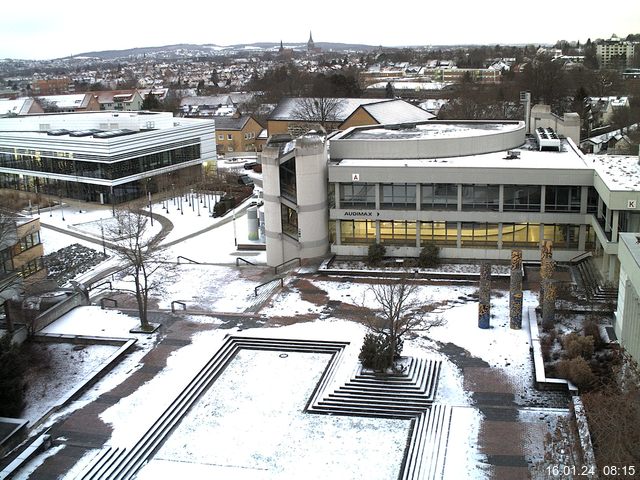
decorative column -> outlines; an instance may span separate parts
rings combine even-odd
[[[491,264],[485,263],[480,266],[479,304],[479,308],[478,327],[482,329],[486,329],[490,328],[490,303],[491,281]]]
[[[553,245],[551,240],[544,240],[541,252],[541,264],[540,275],[541,279],[540,290],[540,303],[543,313],[542,317],[543,329],[548,330],[554,327],[555,321],[555,307],[557,292],[553,277],[555,273],[555,263],[552,258],[553,250]]]
[[[522,269],[522,250],[512,250],[511,255],[510,288],[510,328],[515,329],[521,329],[522,325],[522,309],[523,301],[522,284],[523,280]]]

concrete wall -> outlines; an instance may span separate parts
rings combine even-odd
[[[565,113],[562,118],[552,113],[550,105],[544,105],[540,104],[532,107],[528,134],[534,132],[538,127],[551,128],[559,134],[571,139],[577,146],[580,142],[580,116],[576,113]]]
[[[615,331],[619,341],[636,361],[640,361],[640,247],[636,239],[636,234],[628,233],[621,233],[620,238],[618,257],[620,263],[619,290],[615,326]]]

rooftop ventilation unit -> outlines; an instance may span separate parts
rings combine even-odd
[[[552,150],[561,151],[561,142],[558,136],[552,128],[546,127],[539,127],[535,130],[535,134],[538,145],[539,150]]]
[[[519,159],[520,157],[520,151],[514,150],[509,150],[507,151],[507,155],[505,158],[510,160],[515,159]]]
[[[47,131],[47,135],[52,136],[60,136],[65,135],[69,133],[69,130],[65,129],[53,129],[55,130],[51,130]]]
[[[138,133],[134,130],[126,129],[116,129],[118,130],[113,130],[95,133],[93,135],[94,138],[100,138],[104,139],[107,138],[111,138],[128,135]]]

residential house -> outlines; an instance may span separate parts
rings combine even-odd
[[[79,112],[100,111],[100,105],[96,97],[93,93],[79,93],[81,94],[59,95],[52,95],[36,97],[45,112],[67,113],[72,112]]]
[[[33,97],[22,97],[12,100],[0,99],[0,117],[13,116],[18,116],[32,114],[43,113],[44,111],[38,102]]]
[[[396,100],[385,100],[369,104],[361,105],[337,128],[342,131],[348,128],[358,126],[405,123],[421,122],[433,119],[434,115],[420,108],[397,98]]]
[[[134,111],[138,111],[142,109],[143,98],[137,90],[132,89],[130,90],[116,90],[95,92],[95,95],[100,105],[100,110]]]
[[[220,116],[214,117],[216,134],[216,148],[219,155],[223,154],[230,156],[242,152],[255,152],[260,151],[261,147],[264,143],[258,140],[263,128],[251,115],[236,115],[231,117],[225,116]]]

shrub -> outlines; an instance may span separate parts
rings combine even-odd
[[[420,252],[418,259],[418,265],[423,268],[428,268],[437,266],[439,262],[439,258],[440,248],[433,243],[429,242],[423,246]]]
[[[605,343],[602,338],[600,334],[600,330],[596,318],[588,317],[585,321],[583,327],[583,332],[585,337],[591,336],[594,340],[594,345],[595,349],[599,349],[603,347]]]
[[[592,358],[594,350],[594,340],[592,336],[585,337],[574,332],[563,337],[562,342],[568,359],[573,359],[577,357],[581,357],[587,360]]]
[[[362,362],[363,367],[379,371],[384,371],[393,366],[394,361],[399,358],[402,350],[403,342],[401,338],[398,338],[392,360],[389,352],[391,347],[388,336],[383,334],[368,333],[365,337],[358,359]]]
[[[380,244],[373,244],[369,246],[368,251],[367,260],[369,265],[374,266],[379,265],[382,261],[386,253],[386,247]]]
[[[21,358],[18,347],[11,343],[10,336],[7,335],[0,340],[0,416],[13,417],[19,417],[24,405],[24,364]]]
[[[595,383],[596,377],[591,368],[585,359],[581,357],[577,357],[569,360],[563,360],[559,362],[556,368],[556,371],[559,377],[569,380],[581,389],[586,389],[590,387]]]

